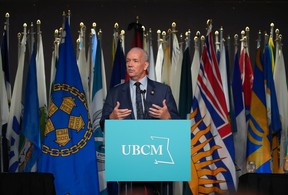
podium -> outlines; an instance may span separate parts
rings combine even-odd
[[[155,183],[159,181],[158,186],[161,186],[169,191],[170,187],[166,185],[175,181],[190,181],[191,177],[190,158],[191,153],[190,142],[190,120],[107,120],[105,123],[105,142],[106,154],[105,156],[106,160],[105,164],[106,176],[106,181],[112,181],[123,182],[125,185],[124,189],[133,188],[134,184],[149,182]]]

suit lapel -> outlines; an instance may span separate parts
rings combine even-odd
[[[121,99],[123,100],[122,103],[123,108],[131,109],[132,111],[131,115],[126,118],[130,119],[128,118],[133,119],[135,119],[132,105],[131,97],[130,92],[129,81],[125,83],[122,89]]]
[[[146,104],[145,108],[147,108],[147,111],[144,113],[146,114],[145,118],[152,118],[149,115],[148,111],[149,107],[152,107],[152,102],[154,102],[155,94],[155,88],[154,81],[152,81],[152,80],[148,78],[147,87],[146,100]]]

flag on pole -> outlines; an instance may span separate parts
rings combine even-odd
[[[18,172],[19,147],[20,134],[22,117],[22,111],[23,107],[22,100],[23,78],[24,63],[26,50],[26,32],[24,31],[22,39],[20,45],[18,62],[18,66],[15,79],[13,91],[11,101],[10,111],[9,115],[9,119],[7,127],[7,134],[6,136],[9,143],[10,148],[9,155],[9,172]]]
[[[2,125],[5,125],[8,121],[9,109],[9,105],[7,95],[7,91],[5,85],[5,79],[4,72],[2,68],[2,61],[1,52],[0,54],[0,127],[1,129],[0,134],[2,137]]]
[[[197,39],[194,39],[194,53],[192,62],[191,66],[191,70],[192,86],[192,94],[195,94],[195,90],[197,86],[197,80],[200,67],[200,50],[199,46],[200,46],[198,37]]]
[[[247,47],[243,47],[241,51],[239,62],[240,66],[241,75],[243,92],[244,92],[244,100],[246,112],[246,120],[248,120],[248,116],[250,108],[251,101],[251,97],[253,82],[254,77],[250,59],[247,49]]]
[[[120,39],[118,39],[118,41],[115,55],[114,60],[112,72],[110,82],[110,88],[111,88],[121,83],[123,83],[125,82],[126,72],[126,60],[123,51],[120,41]]]
[[[31,55],[25,90],[24,110],[22,128],[20,133],[24,136],[25,139],[21,148],[20,153],[21,157],[21,162],[19,162],[19,170],[26,172],[37,172],[37,163],[39,158],[41,154],[41,149],[40,126],[40,116],[39,107],[38,90],[37,83],[36,52],[36,48],[33,48],[32,57]]]
[[[228,86],[229,86],[228,82],[229,82],[228,78],[227,67],[226,56],[226,52],[224,42],[223,40],[220,40],[220,44],[221,44],[219,55],[220,55],[219,60],[219,69],[221,77],[222,85],[225,97],[227,109],[228,109],[228,114],[230,111],[230,106],[229,95],[229,91]]]
[[[161,82],[162,82],[162,72],[163,66],[164,56],[163,43],[160,43],[157,53],[157,55],[155,67],[155,71],[156,81]]]
[[[191,73],[191,65],[190,50],[188,45],[189,43],[189,39],[186,43],[185,50],[183,56],[181,74],[180,78],[180,83],[179,102],[179,107],[178,105],[179,110],[179,114],[182,119],[186,119],[189,118],[188,115],[190,113],[192,104],[192,97],[193,99],[192,93],[192,89],[191,82],[192,84]]]
[[[179,106],[179,97],[180,89],[181,71],[182,67],[183,53],[182,48],[180,48],[177,36],[175,33],[172,33],[172,54],[171,71],[169,77],[170,75],[170,83],[171,89],[178,108]],[[190,107],[191,109],[191,106]]]
[[[93,131],[87,104],[86,98],[81,81],[71,37],[70,28],[67,17],[65,24],[65,31],[63,39],[59,49],[59,59],[55,79],[51,96],[51,99],[42,147],[42,156],[39,163],[39,172],[49,172],[54,174],[55,181],[56,194],[99,194],[99,188],[97,164],[96,158],[95,143],[93,139]]]
[[[149,62],[148,73],[148,77],[152,80],[156,80],[155,66],[154,55],[152,41],[151,41],[149,45]]]
[[[268,124],[268,120],[267,113],[265,92],[264,79],[264,68],[261,62],[261,48],[259,47],[256,54],[256,64],[254,70],[254,79],[252,92],[251,97],[251,101],[250,116],[248,121],[247,157],[247,162],[255,162],[256,168],[256,173],[271,173],[271,135],[269,131]]]
[[[49,93],[49,97],[48,102],[49,100],[50,101],[51,97],[52,87],[54,82],[56,71],[56,65],[58,60],[59,54],[59,45],[60,40],[59,38],[55,38],[54,43],[54,50],[52,52],[51,63],[50,78]],[[49,102],[48,107],[49,107],[50,103],[51,102]]]
[[[3,152],[8,150],[7,146],[8,142],[6,138],[7,128],[7,123],[9,111],[7,112],[6,102],[8,101],[8,110],[10,105],[11,99],[11,89],[10,72],[9,51],[9,15],[10,14],[6,13],[6,22],[5,20],[3,35],[1,45],[1,58],[2,64],[1,71],[3,70],[4,73],[3,76],[5,82],[4,85],[4,90],[6,91],[0,91],[4,93],[5,94],[1,94],[2,98],[7,98],[7,100],[2,100],[5,102],[0,103],[3,107],[1,108],[0,106],[0,112],[6,112],[4,113],[0,113],[4,115],[0,116],[0,128],[0,138],[1,144],[0,148],[2,149],[0,156],[1,162],[1,171],[8,171],[8,164],[9,158],[7,152]],[[3,126],[1,124],[2,122]]]
[[[129,24],[127,30],[128,28],[128,31],[133,29],[134,31],[134,35],[132,40],[132,44],[131,46],[132,48],[135,47],[143,48],[143,33],[142,24],[139,23],[138,20],[135,22],[133,22]]]
[[[168,36],[168,41],[167,39],[164,45],[163,43],[164,55],[164,56],[162,68],[162,73],[161,78],[162,76],[162,80],[161,82],[166,84],[169,85],[170,85],[170,80],[171,64],[171,48],[170,39]]]
[[[232,82],[232,83],[233,105],[235,114],[236,126],[237,130],[236,128],[233,133],[235,148],[235,159],[237,175],[238,177],[246,173],[246,156],[247,134],[247,127],[245,111],[244,100],[243,94],[241,77],[239,61],[239,53],[235,51],[234,60],[234,66]]]
[[[275,89],[279,108],[279,112],[281,120],[282,127],[280,145],[280,170],[284,169],[283,168],[284,157],[286,156],[288,151],[286,149],[288,142],[287,143],[288,125],[288,101],[287,82],[284,58],[282,48],[281,41],[278,39],[276,43],[275,67],[273,76],[274,78]]]
[[[83,87],[86,97],[88,97],[89,97],[89,89],[88,84],[89,76],[89,68],[86,57],[86,52],[85,35],[85,30],[83,29],[87,28],[83,25],[80,30],[79,35],[79,44],[77,49],[79,53],[77,60],[77,64],[79,69],[80,74]],[[87,98],[88,102],[89,105],[89,99]]]
[[[105,179],[105,157],[104,136],[103,131],[100,126],[99,122],[101,118],[102,114],[102,110],[106,96],[104,88],[106,88],[106,82],[103,81],[102,74],[106,71],[101,69],[105,68],[102,65],[102,56],[101,58],[102,51],[100,45],[100,40],[97,40],[97,36],[95,30],[91,28],[92,37],[91,52],[93,71],[93,78],[90,78],[93,80],[92,85],[92,96],[91,109],[93,132],[94,137],[95,141],[97,162],[98,168],[98,174],[99,180],[100,194],[107,194],[107,183]]]
[[[9,53],[9,43],[8,36],[9,38],[8,30],[8,26],[7,21],[4,26],[4,28],[1,45],[2,64],[3,72],[4,70],[5,86],[6,86],[8,102],[10,103],[11,99],[11,87],[10,74],[10,70]]]
[[[208,28],[205,45],[203,49],[197,85],[192,105],[192,108],[190,116],[191,122],[191,181],[189,181],[190,188],[193,194],[198,194],[223,193],[227,191],[232,192],[236,192],[236,175],[234,163],[234,146],[231,128],[228,119],[228,114],[219,69],[213,44],[212,32],[212,25],[210,24]]]
[[[279,157],[280,143],[280,139],[281,127],[282,129],[280,118],[278,104],[276,95],[274,82],[272,68],[274,63],[272,59],[274,60],[273,53],[272,49],[269,44],[268,44],[265,49],[263,62],[264,70],[264,78],[266,97],[266,102],[268,121],[268,125],[269,127],[272,150],[273,164],[273,172],[278,172],[279,168]],[[270,39],[272,39],[271,36]]]
[[[40,121],[41,137],[43,137],[43,133],[44,133],[47,116],[47,98],[46,87],[45,68],[44,56],[43,47],[42,36],[41,32],[38,32],[37,39],[37,52],[36,56],[37,72],[37,77],[38,97],[39,101],[40,117]]]

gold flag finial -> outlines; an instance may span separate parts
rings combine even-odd
[[[39,19],[36,21],[37,27],[37,34],[41,33],[40,27],[41,25],[41,21]]]
[[[125,35],[125,30],[121,30],[120,35],[123,36]]]
[[[11,15],[7,12],[5,15],[6,18],[9,18],[10,16]]]
[[[249,32],[250,30],[251,29],[247,26],[245,29],[246,32]]]
[[[213,25],[212,24],[212,19],[208,19],[207,22],[207,26]]]
[[[58,38],[58,29],[55,29],[54,34],[54,38]]]
[[[176,30],[176,26],[177,26],[175,22],[172,22],[171,26],[172,28],[171,32],[174,33],[179,32]]]
[[[92,28],[95,29],[96,29],[97,24],[95,23],[97,22],[93,22],[92,24]]]
[[[274,24],[273,21],[270,25],[270,35],[273,39],[274,28]]]
[[[119,26],[120,25],[116,22],[114,25],[114,29],[117,30],[118,30]]]

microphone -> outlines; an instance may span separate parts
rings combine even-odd
[[[140,93],[144,96],[146,92],[145,88],[144,90],[140,90]]]

